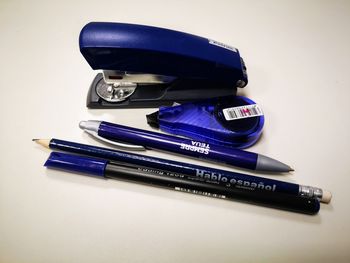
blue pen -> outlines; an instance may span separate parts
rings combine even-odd
[[[79,125],[83,130],[95,137],[106,142],[119,146],[134,149],[138,147],[141,149],[144,147],[152,149],[156,149],[198,158],[219,162],[238,167],[252,170],[274,172],[285,172],[294,171],[289,166],[269,157],[251,152],[241,150],[192,140],[164,134],[129,127],[102,121],[81,121]],[[122,145],[117,141],[128,143]]]

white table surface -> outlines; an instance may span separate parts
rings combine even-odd
[[[350,262],[349,199],[347,189],[350,184],[349,132],[350,62],[350,1],[179,1],[31,1],[1,0],[0,5],[0,85],[1,91],[0,116],[1,125],[0,138],[1,151],[0,170],[0,262],[86,262],[321,262]],[[100,119],[150,130],[144,116],[156,109],[88,110],[85,105],[88,88],[96,73],[92,70],[79,52],[78,38],[81,28],[90,21],[111,21],[144,24],[180,30],[220,41],[238,48],[247,65],[249,77],[249,86],[238,92],[257,101],[266,113],[266,124],[262,139],[250,150],[276,158],[294,167],[296,171],[292,174],[266,177],[321,187],[332,191],[333,199],[330,205],[322,204],[318,215],[310,216],[247,204],[220,200],[112,180],[101,180],[80,175],[44,169],[43,164],[50,152],[32,143],[31,138],[58,138],[99,145],[78,128],[79,120]],[[148,150],[147,155],[188,161],[188,159]],[[192,159],[193,163],[221,167]]]

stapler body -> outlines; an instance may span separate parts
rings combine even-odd
[[[181,32],[160,28],[148,26],[118,23],[93,22],[86,25],[81,31],[79,41],[81,53],[94,70],[104,70],[95,77],[88,93],[87,104],[88,108],[157,107],[163,105],[170,105],[176,102],[180,103],[200,99],[234,95],[238,87],[243,87],[248,83],[245,65],[237,49],[221,43],[208,39]]]

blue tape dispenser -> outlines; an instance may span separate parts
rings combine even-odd
[[[87,103],[88,108],[157,107],[165,105],[171,106],[174,102],[186,102],[201,99],[232,95],[236,94],[237,88],[243,88],[248,83],[246,68],[238,50],[235,48],[213,40],[173,30],[149,26],[120,23],[93,22],[86,25],[81,31],[79,41],[80,51],[91,67],[95,70],[103,70],[94,79],[88,94]]]
[[[242,96],[227,96],[186,103],[170,107],[160,107],[158,111],[151,114],[147,115],[147,122],[153,127],[158,128],[168,133],[187,137],[209,143],[237,148],[246,148],[254,144],[260,138],[264,124],[264,118],[262,110],[254,101]]]

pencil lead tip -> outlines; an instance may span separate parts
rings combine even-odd
[[[34,140],[34,142],[47,148],[49,148],[50,140],[46,139],[32,139],[33,142]]]

